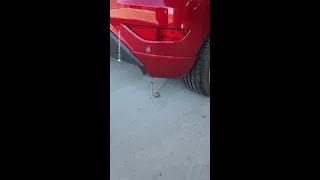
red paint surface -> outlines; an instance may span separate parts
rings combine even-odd
[[[210,31],[210,0],[110,0],[110,31],[119,36],[119,30],[121,35],[121,40],[145,66],[150,77],[179,78],[185,76],[191,68],[196,58],[198,52],[206,37]],[[132,32],[126,25],[139,25],[160,28],[185,29],[190,31],[186,37],[182,40],[177,42],[170,42],[148,41],[144,40]],[[151,47],[151,52],[146,53],[146,46]]]

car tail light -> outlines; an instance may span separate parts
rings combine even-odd
[[[154,41],[179,41],[183,39],[188,33],[189,32],[188,30],[176,29],[170,29],[158,28],[139,26],[134,26],[128,25],[128,28],[131,30],[140,37],[145,40]]]

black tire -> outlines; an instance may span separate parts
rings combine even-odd
[[[205,96],[210,97],[210,35],[208,35],[203,44],[199,52],[198,53],[198,57],[193,66],[189,72],[182,80],[187,88],[192,91]]]

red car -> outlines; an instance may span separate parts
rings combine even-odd
[[[182,78],[186,87],[195,92],[206,96],[210,96],[210,0],[110,0],[110,52],[112,57],[134,64],[139,67],[143,74],[146,74],[151,77],[164,78]]]

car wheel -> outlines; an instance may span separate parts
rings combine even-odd
[[[198,54],[198,57],[193,66],[189,72],[185,77],[182,78],[183,82],[188,89],[192,91],[205,96],[210,97],[210,35],[208,35],[200,50]]]

